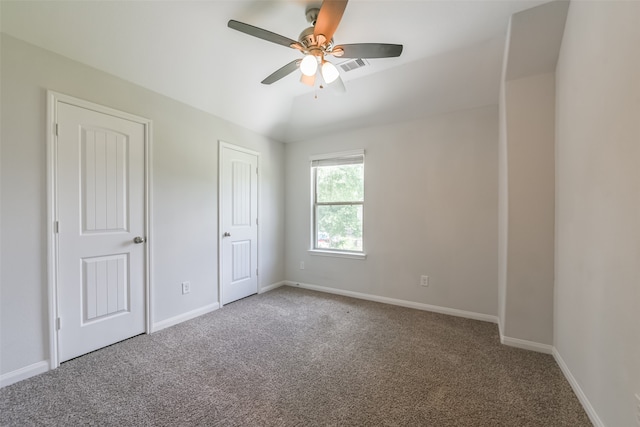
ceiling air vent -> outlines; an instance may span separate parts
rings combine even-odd
[[[359,59],[355,59],[349,60],[339,64],[342,69],[346,72],[352,71],[356,69],[364,67],[369,65],[369,64],[366,60],[358,58]]]

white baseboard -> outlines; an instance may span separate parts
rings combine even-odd
[[[153,333],[161,330],[178,324],[183,322],[200,316],[211,312],[216,310],[220,308],[219,302],[208,305],[204,307],[164,320],[153,324],[152,327],[151,333]]]
[[[558,351],[554,346],[553,349],[553,355],[562,372],[574,391],[593,425],[596,427],[605,427],[605,425],[599,417],[585,394],[581,388],[578,382],[571,372]]]
[[[16,370],[2,375],[0,375],[0,388],[16,383],[23,380],[40,374],[46,372],[50,369],[50,364],[48,360],[44,360]]]
[[[456,316],[466,318],[494,323],[498,322],[497,316],[490,315],[450,308],[409,301],[391,298],[368,294],[315,285],[291,281],[285,281],[284,284],[290,286],[351,297],[366,300],[394,305],[421,310]]]
[[[282,286],[286,284],[284,281],[282,281],[260,288],[258,292],[260,294],[273,290]]]
[[[501,330],[500,333],[500,339],[502,344],[505,345],[522,349],[534,351],[547,354],[552,354],[553,346],[536,342],[509,337],[503,335]]]
[[[499,334],[501,343],[508,346],[534,351],[547,354],[552,354],[553,346],[545,344],[509,337],[505,336],[503,331],[503,327],[501,319],[499,317],[498,322]]]

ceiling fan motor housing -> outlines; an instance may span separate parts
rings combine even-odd
[[[310,54],[321,55],[322,52],[330,52],[333,46],[333,39],[327,42],[326,38],[322,35],[315,36],[314,31],[314,27],[309,27],[304,30],[301,33],[298,40]],[[317,53],[313,52],[315,51],[320,51]]]

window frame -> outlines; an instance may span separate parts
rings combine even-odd
[[[366,259],[365,246],[364,226],[365,220],[365,200],[366,202],[364,173],[365,165],[365,152],[363,149],[346,151],[310,156],[311,194],[311,216],[310,239],[310,249],[307,251],[312,255],[329,256],[358,259]],[[317,247],[317,210],[318,206],[362,206],[362,250],[358,251],[324,248]],[[317,172],[318,166],[313,166],[314,162],[321,161],[334,161],[339,162],[340,159],[352,158],[359,157],[362,159],[363,171],[362,183],[363,187],[363,201],[331,202],[318,202],[317,199]]]

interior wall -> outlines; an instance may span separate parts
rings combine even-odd
[[[260,184],[259,284],[263,287],[282,281],[284,276],[284,145],[273,141],[211,115],[81,64],[2,34],[1,43],[1,211],[0,354],[0,375],[49,359],[48,346],[46,198],[46,89],[52,90],[151,119],[153,123],[152,158],[152,233],[149,240],[152,253],[152,322],[156,323],[215,305],[218,301],[217,239],[218,235],[218,139],[260,152]],[[191,293],[182,296],[180,283],[186,280],[191,281]]]
[[[640,2],[571,2],[557,70],[556,223],[555,349],[577,385],[581,388],[603,426],[631,426],[637,424],[638,408],[634,393],[640,395],[640,49]]]
[[[497,105],[456,112],[396,124],[376,126],[286,145],[286,278],[291,281],[378,296],[463,310],[495,316],[497,311],[498,112]],[[365,184],[364,245],[367,258],[360,260],[311,255],[307,252],[310,247],[310,155],[336,152],[365,148]],[[420,275],[429,275],[430,285],[426,288],[419,285]],[[305,263],[305,270],[299,269],[301,260]]]
[[[551,353],[553,341],[554,235],[555,169],[554,151],[555,137],[555,71],[569,5],[569,1],[552,1],[514,14],[510,17],[505,48],[500,98],[499,153],[499,312],[502,342],[509,345]]]
[[[508,257],[508,180],[507,118],[506,97],[506,71],[508,63],[508,58],[511,28],[512,22],[510,20],[508,25],[503,60],[502,77],[501,75],[499,98],[499,130],[498,163],[498,320],[500,328],[500,332],[503,333],[506,308]]]
[[[503,336],[551,346],[553,342],[554,235],[554,203],[555,185],[554,181],[555,105],[555,77],[553,72],[507,81],[505,85],[506,147],[506,174],[508,181],[506,194],[507,214],[505,219],[508,230],[506,249],[506,289],[503,325]]]

